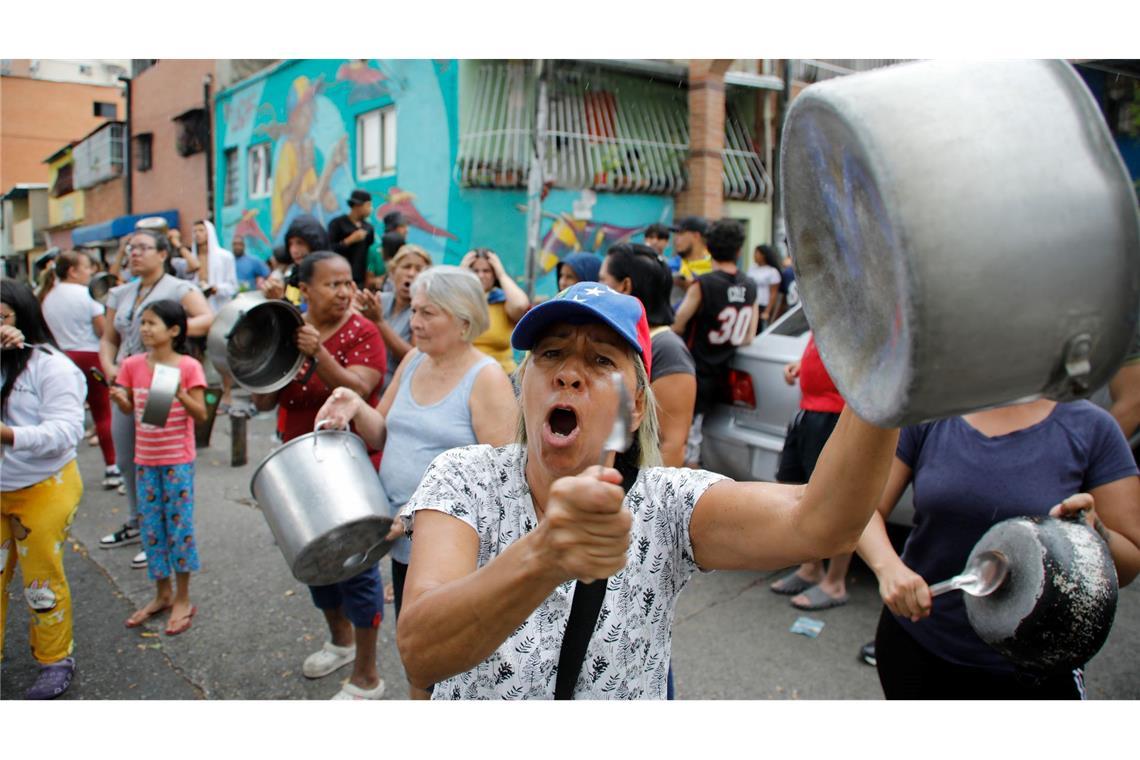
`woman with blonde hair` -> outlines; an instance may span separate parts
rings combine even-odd
[[[336,390],[317,415],[317,420],[328,419],[341,426],[352,422],[357,432],[370,447],[384,448],[379,473],[394,516],[407,503],[433,459],[449,449],[483,443],[498,447],[508,444],[514,436],[518,410],[510,380],[496,362],[473,347],[472,343],[488,326],[487,308],[481,283],[468,269],[440,265],[420,273],[411,286],[411,327],[416,346],[405,356],[378,405],[374,409],[357,394],[343,387]],[[410,541],[402,537],[391,551],[397,621],[402,607],[404,581],[411,552]],[[412,698],[427,698],[427,689],[411,689]],[[394,526],[393,537],[403,535],[398,521]]]

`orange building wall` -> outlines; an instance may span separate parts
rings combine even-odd
[[[83,137],[108,120],[93,115],[93,103],[98,102],[116,102],[118,118],[125,119],[125,102],[121,88],[56,82],[10,76],[0,77],[0,193],[19,183],[45,183],[49,181],[49,168],[44,160],[69,143]]]
[[[132,135],[151,133],[153,137],[152,152],[153,164],[150,172],[133,171],[133,213],[148,213],[177,208],[184,240],[189,242],[191,222],[207,216],[207,180],[205,151],[186,157],[179,155],[176,148],[179,125],[173,118],[193,108],[200,108],[204,106],[203,80],[206,74],[214,74],[216,61],[210,60],[160,59],[157,63],[139,74],[132,82]]]

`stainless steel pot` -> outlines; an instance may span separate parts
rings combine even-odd
[[[964,601],[969,622],[982,640],[1026,669],[1042,672],[1068,671],[1084,665],[1100,650],[1109,635],[1118,601],[1118,580],[1112,558],[1105,541],[1079,520],[1037,516],[1013,518],[996,524],[987,531],[973,549],[970,559],[989,550],[1000,553],[1008,564],[1008,576],[994,592],[986,596],[965,595]]]
[[[392,543],[384,540],[392,525],[387,497],[361,438],[347,431],[322,430],[318,423],[318,429],[284,444],[265,458],[255,471],[251,480],[251,491],[263,513],[294,577],[307,585],[329,585],[355,576],[380,559],[391,547]]]
[[[1036,397],[1071,400],[1107,383],[1126,353],[1140,306],[1140,220],[1130,179],[1096,103],[1074,69],[1063,61],[927,62],[900,65],[813,85],[796,98],[787,115],[781,164],[788,235],[800,293],[823,360],[843,396],[861,417],[881,425],[901,425]]]
[[[306,358],[296,347],[294,336],[296,329],[303,325],[303,317],[298,309],[286,301],[268,300],[259,292],[247,292],[236,297],[220,309],[213,322],[207,337],[207,355],[218,371],[230,373],[239,385],[254,393],[270,393],[283,387],[295,377]]]
[[[181,379],[181,371],[177,368],[156,363],[141,418],[142,423],[164,428],[172,407]]]
[[[117,278],[112,274],[104,272],[94,276],[89,283],[88,288],[89,292],[93,299],[105,306],[110,290],[118,284]]]

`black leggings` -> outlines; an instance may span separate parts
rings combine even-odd
[[[879,621],[875,643],[878,676],[886,699],[1053,700],[1084,699],[1083,671],[1078,670],[1038,678],[1027,674],[997,671],[954,664],[932,654],[914,640],[896,620],[885,606]]]

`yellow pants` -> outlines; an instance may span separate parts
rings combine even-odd
[[[75,459],[54,475],[32,486],[0,494],[0,570],[2,577],[0,588],[0,656],[7,617],[8,587],[18,561],[24,584],[24,595],[30,611],[29,638],[34,657],[41,664],[50,664],[68,657],[73,651],[72,611],[69,587],[63,568],[63,548],[67,533],[82,495],[83,486]]]

